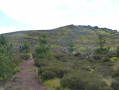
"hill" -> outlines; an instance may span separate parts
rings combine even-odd
[[[106,39],[107,43],[106,44],[107,47],[111,47],[111,50],[113,50],[118,46],[119,40],[119,32],[116,30],[114,30],[106,28],[102,28],[96,27],[98,26],[93,27],[89,25],[87,26],[81,25],[77,26],[73,25],[67,25],[69,26],[65,26],[50,30],[38,30],[26,31],[22,31],[10,33],[5,34],[5,35],[8,40],[9,41],[16,47],[14,48],[18,48],[21,44],[22,45],[25,39],[28,40],[31,46],[31,48],[37,47],[35,46],[38,45],[38,39],[42,33],[47,33],[48,37],[48,40],[51,45],[52,46],[54,50],[60,49],[60,51],[63,47],[67,47],[67,45],[70,39],[72,39],[75,44],[75,48],[78,50],[86,50],[87,48],[88,47],[93,48],[91,47],[96,47],[96,41],[98,40],[97,35],[100,34],[104,35]]]

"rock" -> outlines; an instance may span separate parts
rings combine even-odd
[[[74,51],[71,53],[75,56],[78,56],[82,54],[78,51]]]

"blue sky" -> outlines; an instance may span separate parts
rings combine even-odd
[[[78,25],[90,25],[94,26],[105,27],[119,30],[119,0],[0,0],[0,33],[4,33],[9,32],[24,30],[36,30],[34,29],[40,30],[47,29],[51,29],[71,24]]]

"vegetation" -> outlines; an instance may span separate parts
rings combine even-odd
[[[17,67],[19,63],[18,59],[17,59],[12,51],[12,45],[7,42],[6,38],[2,35],[1,37],[0,35],[0,81],[3,80],[5,80],[9,78],[10,77],[12,77],[10,76],[14,74],[18,71],[20,70],[17,68]]]
[[[27,60],[29,57],[28,53],[30,52],[30,47],[28,41],[25,41],[23,45],[24,46],[20,46],[20,51],[23,55],[22,56],[23,59]]]
[[[112,60],[115,58],[110,58],[109,54],[109,48],[105,47],[104,44],[106,44],[106,41],[102,35],[98,36],[98,43],[97,43],[99,47],[96,48],[95,51],[96,54],[102,57],[103,58],[98,58],[101,60],[97,61],[94,54],[94,58],[88,59],[87,61],[85,57],[87,54],[76,56],[64,54],[55,54],[51,56],[40,60],[36,62],[36,64],[39,68],[38,77],[43,80],[46,84],[47,85],[54,90],[68,90],[66,89],[73,90],[99,90],[112,90],[117,87],[115,83],[117,83],[117,81],[115,82],[110,81],[112,82],[105,81],[110,77],[112,77],[111,79],[115,79],[113,77],[119,77],[119,76],[118,72],[113,71],[112,67],[113,68],[118,59]],[[69,44],[70,50],[68,47],[70,54],[73,50],[73,43],[71,40]],[[57,84],[50,84],[56,81],[56,77],[58,80],[59,81],[55,83]],[[86,51],[88,52],[89,51],[90,53],[90,50]],[[114,53],[113,53],[113,54],[117,55]]]
[[[50,46],[46,43],[48,43],[47,36],[46,34],[42,34],[40,38],[39,39],[40,45],[37,47],[36,48],[37,57],[40,58],[44,58],[48,56],[49,56],[50,53],[49,52]]]
[[[61,80],[61,85],[64,87],[70,88],[71,90],[75,89],[76,90],[99,90],[97,89],[101,90],[105,90],[107,87],[107,86],[106,82],[103,81],[101,76],[97,74],[97,75],[94,73],[85,72],[83,71],[84,72],[75,73],[75,72],[68,75],[65,75]]]
[[[114,82],[113,80],[111,87],[115,90],[119,90],[119,78],[117,78]]]
[[[119,49],[118,45],[119,41],[118,32],[109,31],[108,29],[103,29],[105,30],[96,27],[96,31],[94,27],[86,28],[88,27],[70,25],[66,26],[49,31],[37,31],[19,32],[13,33],[6,35],[7,39],[13,43],[14,45],[15,43],[15,47],[16,48],[12,49],[17,51],[19,44],[25,46],[29,46],[28,44],[23,42],[25,37],[25,39],[27,39],[30,44],[31,48],[31,50],[35,59],[35,64],[38,68],[38,77],[49,87],[53,90],[118,90],[119,67],[119,58],[118,60],[119,54]],[[11,55],[3,53],[7,50],[10,50],[11,53],[11,48],[10,44],[6,46],[2,45],[1,50],[2,54],[0,58],[5,58],[5,60],[4,61],[11,57],[9,56]],[[67,53],[63,53],[62,50],[64,47],[68,47],[67,50],[71,53],[76,50],[80,52],[82,54],[76,55],[68,55]],[[4,41],[4,36],[3,38],[0,42],[3,42],[0,44],[4,44],[8,42]],[[17,65],[15,63],[14,69]],[[39,43],[37,40],[39,38]],[[3,51],[4,48],[8,48],[4,50]],[[90,58],[85,58],[88,56]],[[3,55],[7,55],[8,56],[3,56]],[[7,66],[3,66],[1,67],[5,67]],[[72,40],[69,39],[72,38]],[[38,45],[37,47],[35,46]]]
[[[108,52],[110,48],[111,47],[105,48],[104,45],[106,43],[106,39],[105,41],[104,36],[100,35],[98,37],[99,41],[97,43],[99,47],[100,48],[95,49],[95,53],[99,54],[103,54],[103,55],[108,53]]]
[[[119,56],[119,47],[118,45],[116,52],[117,54],[117,59]]]
[[[70,40],[68,46],[68,52],[71,53],[74,51],[74,44],[72,40]]]

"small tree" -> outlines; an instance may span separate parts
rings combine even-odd
[[[108,52],[110,48],[110,47],[105,48],[104,45],[106,42],[106,41],[103,35],[99,35],[98,37],[99,41],[98,40],[97,45],[100,47],[96,49],[95,48],[95,53],[99,54],[103,54],[103,55],[108,53]]]
[[[2,35],[1,34],[0,40],[0,44],[3,45],[7,45],[7,41],[5,37]]]
[[[16,62],[15,64],[16,60],[14,53],[10,50],[12,50],[12,45],[9,44],[9,41],[8,43],[6,39],[3,35],[1,36],[0,37],[0,80],[4,80],[8,78],[14,73],[15,73],[15,72]]]
[[[39,39],[40,44],[37,48],[36,46],[36,51],[38,58],[44,58],[50,55],[49,51],[50,49],[50,45],[48,45],[48,43],[47,34],[45,32],[44,35],[43,33]]]
[[[106,44],[106,41],[103,35],[99,35],[98,37],[99,41],[97,43],[101,49],[102,47],[103,49],[105,42]]]
[[[68,52],[71,53],[74,51],[74,44],[72,40],[70,40],[68,44]]]
[[[1,53],[5,53],[9,54],[7,53],[11,54],[12,53],[12,49],[11,51],[13,45],[8,43],[8,42],[4,36],[5,35],[1,35],[0,38],[0,48],[1,46],[0,51]]]

